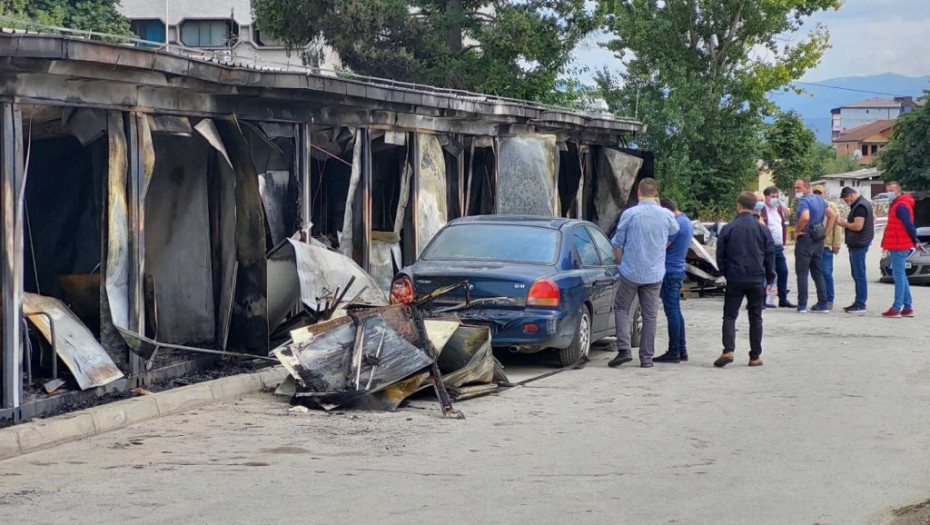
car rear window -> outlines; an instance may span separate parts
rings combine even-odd
[[[483,224],[452,225],[440,232],[421,257],[426,260],[443,260],[447,259],[468,260],[488,260],[533,263],[552,263],[556,258],[559,239],[558,231],[550,229],[530,226]]]

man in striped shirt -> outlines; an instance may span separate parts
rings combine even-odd
[[[632,361],[630,309],[635,298],[639,297],[643,325],[639,350],[641,368],[651,368],[655,349],[656,323],[662,282],[665,274],[665,255],[670,236],[678,232],[679,226],[672,212],[659,206],[657,184],[653,178],[646,178],[639,182],[637,191],[639,203],[623,212],[611,243],[619,263],[620,280],[614,304],[617,335],[618,356],[609,362],[609,366],[616,367]]]

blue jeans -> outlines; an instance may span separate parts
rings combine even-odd
[[[661,288],[660,294],[665,314],[667,318],[669,340],[668,351],[669,355],[682,357],[687,355],[685,324],[680,305],[680,293],[685,277],[685,273],[666,273]]]
[[[906,273],[906,260],[910,252],[909,250],[891,250],[890,254],[892,273],[894,278],[895,288],[895,298],[892,310],[899,311],[903,308],[908,309],[912,308],[912,300],[910,288]]]
[[[777,245],[775,248],[775,258],[777,281],[777,292],[780,305],[787,303],[788,299],[788,280],[789,270],[783,246]],[[767,285],[772,283],[766,283]]]
[[[834,281],[833,277],[834,269],[834,254],[831,248],[825,246],[823,253],[822,263],[821,267],[825,284],[825,290],[826,300],[829,302],[833,302],[835,298]]]
[[[867,298],[868,294],[866,256],[869,250],[869,245],[859,248],[849,248],[849,254],[850,262],[856,291],[854,304],[862,307],[866,307]]]

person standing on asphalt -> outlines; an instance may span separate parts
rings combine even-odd
[[[724,226],[718,237],[716,249],[717,263],[727,282],[725,292],[723,325],[722,329],[723,353],[713,364],[718,368],[733,362],[736,334],[736,322],[743,299],[747,298],[750,324],[750,340],[749,367],[762,366],[763,304],[765,293],[775,280],[775,242],[767,228],[759,224],[752,214],[757,198],[750,192],[743,192],[738,199],[738,216],[731,222]]]
[[[914,317],[914,313],[911,292],[906,273],[906,260],[920,245],[917,236],[913,210],[915,202],[912,196],[908,194],[903,194],[900,185],[896,182],[887,182],[885,186],[893,200],[890,205],[887,224],[882,243],[882,248],[889,251],[895,287],[895,296],[894,303],[890,309],[881,315],[886,318]]]
[[[678,232],[679,226],[672,212],[659,206],[657,184],[653,178],[644,178],[639,183],[637,190],[639,203],[623,212],[619,220],[616,231],[611,241],[615,255],[619,263],[620,280],[615,298],[615,315],[618,355],[607,364],[612,367],[617,367],[632,360],[630,309],[635,296],[639,297],[643,323],[639,351],[641,368],[651,368],[653,364],[658,307],[661,287],[665,272],[665,258],[669,237]]]
[[[795,195],[799,201],[797,210],[795,262],[798,292],[798,313],[807,313],[808,289],[808,275],[812,278],[816,287],[817,302],[809,311],[817,313],[828,313],[826,287],[822,271],[823,249],[827,231],[833,228],[837,215],[827,207],[826,202],[823,198],[812,194],[810,182],[805,180],[797,180],[794,185]]]
[[[856,192],[853,188],[844,187],[841,192],[840,197],[850,208],[850,212],[846,220],[841,220],[837,223],[846,230],[845,237],[856,291],[854,303],[843,310],[850,314],[864,314],[867,310],[866,305],[868,293],[866,257],[874,237],[874,213],[870,202]]]
[[[660,291],[660,295],[667,320],[669,341],[667,353],[652,359],[655,362],[677,363],[688,360],[685,325],[680,303],[681,290],[685,277],[685,260],[693,238],[694,227],[689,217],[679,210],[675,202],[667,198],[660,198],[660,206],[672,212],[679,227],[678,232],[669,237],[665,263],[665,274]]]
[[[788,222],[786,217],[790,215],[790,209],[779,199],[779,192],[776,187],[772,186],[765,189],[763,193],[765,200],[765,207],[762,213],[762,219],[772,235],[775,245],[775,260],[777,280],[778,307],[787,308],[795,308],[798,306],[789,302],[787,292],[789,271],[784,248],[787,238],[787,228]],[[767,305],[772,308],[776,305]]]
[[[835,298],[835,291],[833,274],[834,272],[834,255],[838,254],[841,248],[843,235],[843,228],[838,224],[839,212],[838,206],[826,199],[824,186],[819,185],[812,188],[813,194],[822,197],[829,208],[837,218],[833,228],[826,229],[826,236],[824,245],[821,270],[823,274],[826,289],[827,309],[832,311]]]

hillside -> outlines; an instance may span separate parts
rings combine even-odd
[[[771,100],[783,110],[796,110],[816,134],[818,140],[825,143],[830,143],[831,109],[847,104],[870,98],[881,97],[891,98],[895,95],[904,96],[908,95],[917,96],[923,95],[923,91],[930,88],[930,76],[920,77],[910,77],[894,74],[884,74],[872,76],[836,78],[819,81],[815,83],[844,89],[836,89],[817,86],[799,85],[806,93],[800,94],[780,92],[770,95]],[[883,95],[846,90],[851,89],[889,94]]]

